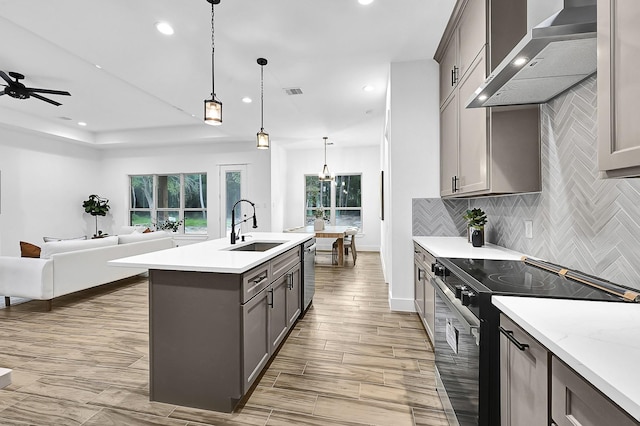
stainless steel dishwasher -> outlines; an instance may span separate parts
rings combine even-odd
[[[312,301],[315,291],[315,265],[316,243],[316,239],[314,237],[304,243],[303,248],[303,279],[302,294],[301,296],[303,304],[302,315],[306,312]]]

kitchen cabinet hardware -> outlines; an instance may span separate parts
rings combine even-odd
[[[499,326],[499,331],[511,342],[521,351],[525,351],[529,346],[528,344],[524,344],[520,342],[514,337],[513,332],[514,331],[504,329],[502,326]]]
[[[271,299],[269,303],[268,301],[268,305],[272,308],[274,308],[274,289],[272,288],[271,287],[268,291],[268,292],[271,296]]]

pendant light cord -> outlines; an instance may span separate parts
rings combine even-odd
[[[212,70],[212,100],[215,99],[215,89],[214,68],[214,64],[215,44],[214,21],[214,3],[212,0],[211,5],[211,29],[212,27],[211,38],[212,52],[211,56]]]
[[[264,107],[263,103],[264,93],[263,95],[264,90],[263,77],[264,67],[265,66],[261,65],[261,131],[265,130],[264,129],[263,125]]]

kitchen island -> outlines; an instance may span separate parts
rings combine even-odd
[[[252,233],[245,236],[246,240],[232,245],[228,239],[219,239],[112,261],[111,265],[125,267],[143,267],[149,270],[150,400],[204,409],[231,412],[247,393],[295,323],[301,311],[301,246],[313,235],[292,233]]]

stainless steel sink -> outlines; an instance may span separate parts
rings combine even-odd
[[[278,242],[262,242],[256,241],[258,242],[253,242],[245,245],[241,245],[227,249],[230,251],[244,251],[263,252],[278,246],[284,243],[284,241]]]

